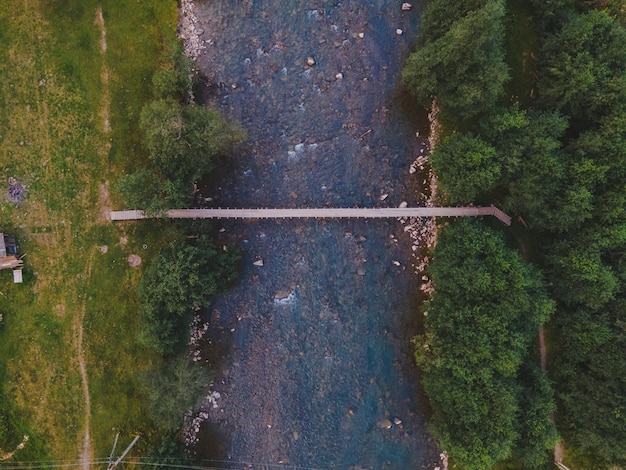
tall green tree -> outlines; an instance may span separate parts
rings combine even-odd
[[[163,355],[171,355],[179,351],[188,341],[189,327],[192,317],[192,307],[207,307],[215,295],[224,291],[237,277],[236,264],[240,254],[234,249],[221,250],[216,247],[211,239],[201,235],[198,239],[172,242],[167,249],[159,254],[148,266],[138,286],[141,322],[140,339],[144,345]]]
[[[433,168],[440,179],[441,187],[452,203],[463,203],[475,200],[477,196],[493,189],[498,182],[502,171],[502,160],[494,148],[479,138],[470,134],[456,133],[445,138],[433,151],[430,160]]]
[[[222,156],[243,140],[244,132],[239,126],[229,123],[216,109],[193,105],[184,105],[170,99],[154,101],[145,106],[140,115],[140,126],[146,137],[146,143],[150,154],[150,158],[158,170],[177,187],[191,194],[192,184],[214,168],[218,157]]]
[[[438,39],[428,41],[410,56],[403,71],[403,81],[422,105],[429,106],[434,96],[449,120],[467,119],[485,112],[493,107],[503,91],[503,85],[508,79],[508,69],[504,60],[503,37],[503,19],[505,12],[504,0],[487,0],[482,8],[471,11],[450,25],[449,29]]]

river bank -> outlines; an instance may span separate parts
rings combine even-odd
[[[420,328],[419,308],[421,279],[413,255],[420,250],[403,224],[396,221],[283,221],[223,222],[222,241],[239,245],[244,251],[242,280],[232,292],[217,299],[205,318],[210,324],[199,347],[201,357],[217,370],[211,396],[201,413],[199,441],[194,448],[197,456],[260,466],[279,463],[320,468],[435,468],[439,458],[426,428],[409,338]],[[399,85],[399,72],[418,31],[419,9],[401,10],[401,3],[381,0],[367,3],[326,1],[289,3],[268,0],[241,2],[236,8],[224,2],[198,2],[190,14],[180,16],[191,22],[195,31],[186,42],[196,44],[198,65],[206,83],[195,92],[197,101],[214,105],[241,122],[248,131],[249,143],[235,160],[224,163],[218,188],[204,194],[208,205],[227,207],[388,207],[424,204],[428,196],[428,177],[410,167],[429,148],[416,132],[418,127]]]

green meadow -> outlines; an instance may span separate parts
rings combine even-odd
[[[27,0],[0,9],[0,189],[0,230],[18,237],[25,263],[23,284],[13,284],[10,271],[0,271],[0,456],[15,449],[25,434],[30,439],[14,458],[21,461],[108,457],[116,431],[120,433],[124,447],[137,432],[143,437],[136,449],[146,448],[160,436],[145,414],[145,393],[139,384],[139,374],[160,359],[136,344],[137,314],[135,288],[147,260],[178,233],[170,224],[153,222],[115,226],[104,218],[109,207],[121,204],[112,189],[116,178],[148,159],[140,139],[139,116],[142,105],[151,98],[151,76],[168,57],[171,44],[176,40],[177,6],[174,0],[131,1],[53,0],[49,1]],[[23,203],[12,202],[7,198],[8,178],[13,177],[27,189]],[[144,263],[131,269],[126,258],[137,253]],[[86,426],[90,437],[85,446]],[[81,376],[81,363],[87,376]]]

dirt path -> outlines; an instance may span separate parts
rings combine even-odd
[[[540,360],[540,364],[541,370],[545,375],[547,370],[546,367],[547,349],[545,341],[545,334],[544,327],[540,326],[538,331],[539,337]],[[565,449],[562,441],[559,441],[555,446],[553,454],[554,454],[554,463],[562,463],[565,453]],[[550,418],[554,423],[554,416],[553,413]]]
[[[103,57],[101,74],[102,90],[102,97],[101,112],[100,112],[103,122],[103,130],[106,134],[111,131],[109,118],[110,100],[108,82],[109,84],[109,78],[108,69],[104,57],[107,49],[106,34],[106,30],[103,15],[102,8],[99,6],[96,11],[96,16],[95,23],[100,32],[100,52]]]
[[[85,357],[83,345],[83,326],[86,310],[86,294],[84,294],[79,315],[76,319],[75,326],[77,333],[77,356],[82,385],[85,410],[84,432],[81,456],[81,469],[88,470],[93,459],[93,451],[90,436],[90,425],[91,407],[88,380],[88,376],[85,361]],[[91,277],[92,264],[92,260],[90,260],[87,267],[86,277],[87,283]]]
[[[541,372],[546,373],[546,342],[544,333],[543,326],[539,326],[539,356],[540,360],[539,361],[541,365]]]

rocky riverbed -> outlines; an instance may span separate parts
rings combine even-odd
[[[205,361],[217,372],[200,414],[191,417],[189,438],[196,456],[229,462],[236,468],[284,465],[288,468],[435,468],[440,458],[426,430],[417,372],[413,364],[410,338],[420,327],[418,308],[423,281],[415,257],[417,236],[396,220],[227,221],[222,226],[221,241],[239,245],[244,252],[241,280],[230,294],[220,297],[196,325],[196,359]],[[196,92],[197,101],[217,106],[248,129],[248,142],[234,158],[223,162],[218,185],[203,189],[206,204],[224,207],[373,207],[426,204],[429,178],[418,169],[429,149],[419,136],[418,120],[399,84],[400,69],[417,34],[421,7],[390,0],[353,1],[257,0],[236,1],[182,2],[181,23],[190,53],[197,58],[203,82]],[[418,221],[416,230],[430,236]]]

